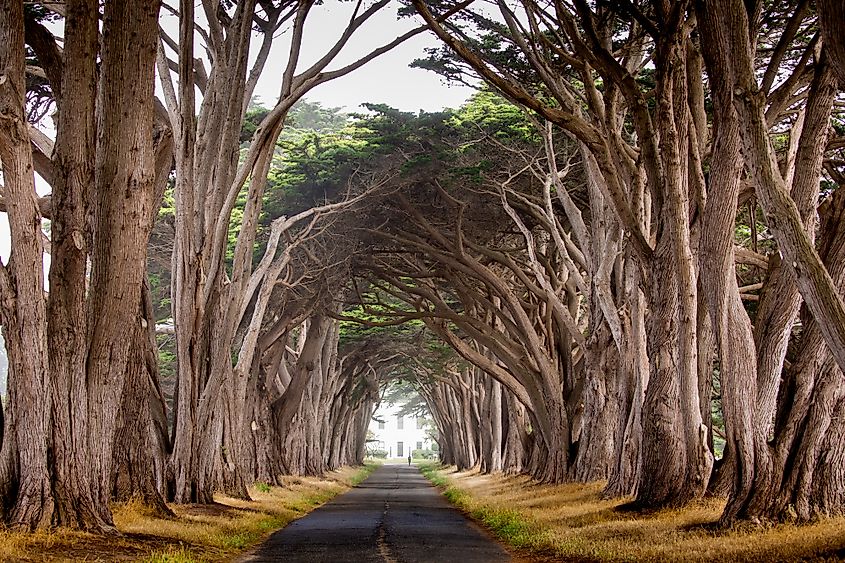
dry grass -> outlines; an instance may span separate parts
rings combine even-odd
[[[283,487],[269,487],[260,484],[250,490],[251,502],[218,495],[213,505],[172,505],[176,518],[165,519],[151,515],[140,503],[124,503],[113,506],[115,522],[122,535],[113,539],[72,531],[39,532],[32,534],[0,531],[0,561],[145,561],[151,563],[190,563],[227,561],[261,541],[273,531],[304,515],[362,480],[375,466],[362,468],[347,468],[327,474],[325,478],[285,477]]]
[[[724,506],[722,501],[708,500],[683,509],[665,510],[645,515],[616,510],[627,499],[603,500],[600,496],[603,483],[552,485],[539,484],[524,476],[481,475],[473,472],[457,473],[452,468],[436,471],[433,481],[446,485],[446,494],[455,504],[488,527],[495,535],[533,560],[596,561],[766,561],[834,560],[845,557],[845,518],[834,518],[807,525],[782,524],[765,528],[739,527],[727,530],[714,527]]]

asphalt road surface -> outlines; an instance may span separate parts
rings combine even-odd
[[[511,561],[510,555],[452,506],[419,472],[417,468],[403,465],[385,465],[378,468],[360,485],[275,533],[243,562],[289,561],[294,562],[406,563],[427,562],[491,563]]]

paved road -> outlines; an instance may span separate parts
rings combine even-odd
[[[286,561],[295,562],[406,563],[427,562],[494,563],[512,560],[507,553],[447,502],[413,466],[385,465],[378,468],[360,485],[272,535],[259,549],[242,561],[255,562]]]

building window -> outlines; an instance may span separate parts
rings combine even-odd
[[[379,422],[378,420],[378,429],[380,430],[384,430],[385,428],[385,422],[380,420]]]
[[[416,449],[418,450],[422,450],[423,448],[423,444],[421,441],[417,441],[416,445]]]
[[[397,457],[404,457],[404,445],[402,441],[398,441],[400,442],[397,442]]]
[[[417,417],[416,420],[416,428],[418,429],[422,429],[424,426],[424,419],[421,417]]]
[[[404,421],[402,416],[398,414],[397,419],[397,429],[401,429],[400,430],[404,428]],[[401,458],[401,453],[400,456]]]

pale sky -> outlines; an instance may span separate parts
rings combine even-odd
[[[424,48],[438,46],[438,39],[427,30],[348,75],[317,87],[305,97],[312,101],[318,101],[328,107],[343,107],[348,111],[358,111],[361,103],[367,102],[384,103],[401,110],[415,112],[420,110],[435,111],[448,107],[459,107],[474,91],[466,86],[447,86],[438,74],[431,72],[407,67],[413,60],[424,56]],[[398,35],[420,24],[420,18],[397,18],[398,2],[393,2],[368,20],[356,33],[329,69],[339,68],[358,59],[361,55],[389,42]],[[320,57],[334,42],[347,23],[355,3],[326,0],[324,4],[313,8],[306,25],[300,70]],[[256,92],[266,106],[277,100],[282,68],[286,62],[289,43],[283,35],[276,42]]]

